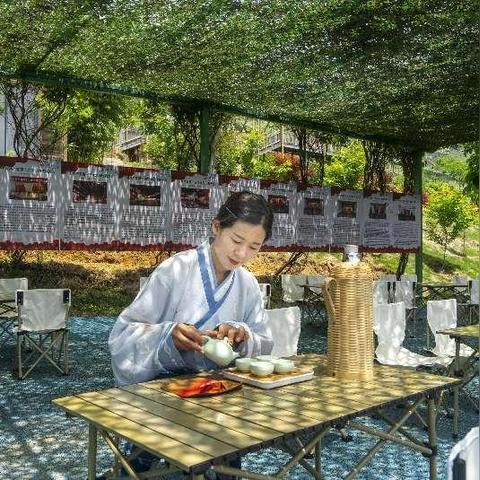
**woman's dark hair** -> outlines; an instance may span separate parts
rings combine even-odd
[[[231,227],[236,221],[240,221],[254,225],[262,225],[265,231],[265,240],[269,239],[272,231],[273,215],[272,209],[263,196],[247,191],[233,193],[220,208],[218,213],[215,217],[218,221],[221,228]]]

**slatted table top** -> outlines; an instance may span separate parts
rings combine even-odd
[[[442,330],[437,333],[449,335],[452,337],[480,337],[480,324],[475,325],[460,326],[454,328]]]
[[[245,385],[241,389],[217,396],[198,398],[182,398],[161,389],[164,380],[158,380],[95,392],[91,392],[55,399],[54,403],[72,415],[82,418],[102,429],[130,440],[139,446],[165,459],[186,472],[200,471],[228,456],[260,449],[282,438],[309,428],[318,428],[341,419],[357,416],[371,409],[455,385],[458,380],[402,368],[375,366],[373,380],[368,382],[340,381],[325,374],[326,357],[314,354],[295,357],[296,364],[315,367],[315,375],[312,380],[271,390],[263,390]]]

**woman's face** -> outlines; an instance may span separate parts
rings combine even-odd
[[[254,258],[260,249],[265,239],[266,233],[262,225],[254,225],[241,221],[236,221],[231,227],[221,228],[218,221],[214,219],[213,226],[214,239],[212,243],[212,250],[215,267],[217,274],[222,274],[228,271],[241,266]]]

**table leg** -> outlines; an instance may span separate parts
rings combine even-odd
[[[97,446],[97,430],[96,426],[90,423],[89,426],[89,432],[88,455],[88,480],[95,480],[96,476],[96,468]]]
[[[315,446],[315,469],[320,476],[321,473],[321,439],[320,439]]]
[[[429,447],[432,451],[429,459],[430,475],[430,480],[437,480],[437,445],[436,422],[436,408],[435,401],[433,395],[432,395],[427,398],[428,418],[428,435]]]
[[[458,427],[459,405],[459,400],[460,386],[458,385],[453,388],[453,394],[454,396],[453,401],[454,405],[453,420],[453,438],[457,439],[458,435]],[[460,375],[460,337],[455,337],[455,354],[454,373],[455,377]]]

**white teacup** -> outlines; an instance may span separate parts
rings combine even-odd
[[[255,375],[261,377],[269,375],[274,372],[274,365],[272,362],[264,361],[252,361],[250,364],[250,372]]]
[[[290,373],[295,367],[295,365],[293,361],[288,359],[278,359],[274,361],[273,360],[275,374],[276,373],[283,374]]]
[[[241,358],[236,358],[235,363],[236,369],[242,372],[249,372],[251,363],[254,360],[250,357],[243,357]]]

